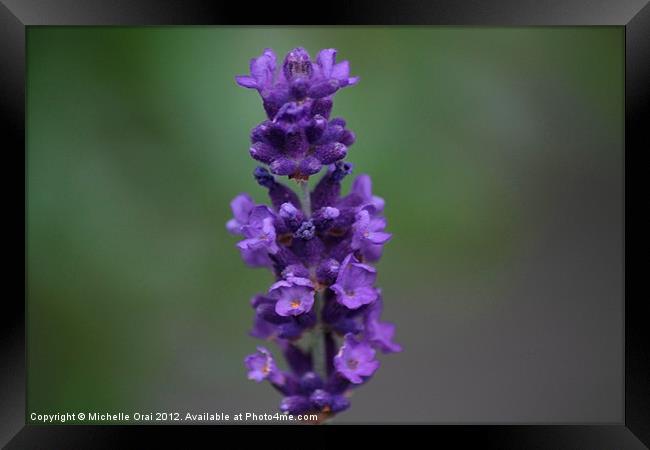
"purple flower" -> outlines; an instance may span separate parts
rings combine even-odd
[[[278,281],[272,285],[269,291],[269,296],[277,301],[275,305],[275,310],[278,315],[283,316],[296,316],[310,311],[314,302],[314,291],[310,279],[292,277],[291,281],[283,280]]]
[[[279,384],[284,381],[284,376],[278,369],[269,351],[265,348],[261,346],[257,348],[257,352],[246,357],[245,360],[245,364],[248,370],[248,378],[259,383],[264,380],[267,379],[274,383]]]
[[[336,64],[336,49],[322,49],[317,56],[318,69],[320,69],[320,76],[324,79],[335,79],[340,86],[354,85],[359,81],[359,77],[350,77],[349,61],[343,61]]]
[[[382,310],[382,300],[380,295],[376,302],[368,308],[364,320],[366,338],[370,343],[378,348],[385,353],[392,353],[402,351],[402,347],[393,341],[395,330],[395,324],[384,322],[380,322],[380,317]]]
[[[372,182],[370,176],[365,174],[362,174],[357,176],[353,182],[351,189],[351,196],[355,196],[358,200],[361,207],[368,205],[373,206],[376,213],[381,213],[384,208],[385,202],[383,198],[376,196],[372,194]]]
[[[238,245],[242,259],[245,263],[247,265],[251,267],[269,267],[272,263],[266,250],[261,248],[257,249],[251,248],[244,248],[239,246],[239,243]]]
[[[330,288],[335,292],[337,302],[351,309],[355,309],[367,304],[374,302],[378,296],[377,291],[373,286],[376,279],[376,270],[372,267],[366,264],[358,263],[352,253],[345,258],[340,267],[336,281]]]
[[[271,105],[265,105],[267,112],[274,111],[287,102],[308,98],[317,99],[331,96],[340,88],[356,84],[360,78],[350,76],[350,70],[348,61],[336,62],[336,49],[325,49],[320,51],[316,58],[316,63],[312,61],[309,54],[304,48],[299,47],[292,50],[286,55],[281,70],[276,71],[276,54],[270,49],[265,49],[261,56],[251,59],[250,66],[250,76],[242,75],[235,78],[236,82],[243,87],[257,90],[265,101]]]
[[[386,220],[382,217],[371,218],[371,217],[367,209],[363,209],[356,215],[356,221],[353,226],[353,232],[352,247],[356,249],[362,248],[365,245],[381,245],[385,243],[391,238],[391,234],[383,231],[386,226]]]
[[[357,83],[358,77],[351,77],[348,61],[337,62],[335,49],[323,49],[312,59],[305,48],[292,49],[279,64],[274,52],[269,49],[250,61],[250,74],[236,77],[238,85],[259,91],[267,118],[251,130],[250,156],[268,167],[255,167],[253,175],[257,183],[268,191],[271,206],[257,205],[248,194],[240,194],[231,203],[233,217],[226,225],[228,232],[244,236],[237,245],[245,262],[252,267],[264,266],[271,270],[275,279],[267,294],[254,296],[250,302],[255,314],[250,336],[275,342],[288,366],[286,372],[278,369],[269,351],[263,347],[245,359],[249,378],[256,381],[267,380],[282,394],[281,411],[292,414],[317,413],[322,420],[349,408],[351,390],[368,380],[380,366],[375,356],[376,349],[387,353],[401,351],[401,346],[394,342],[395,325],[380,320],[382,305],[379,289],[375,287],[376,270],[367,263],[380,259],[383,246],[392,236],[385,231],[384,200],[373,194],[371,178],[366,174],[356,177],[347,196],[341,193],[341,182],[352,170],[352,164],[344,160],[356,138],[342,117],[330,118],[334,94],[342,88]],[[323,346],[322,351],[303,345],[308,330]],[[298,181],[300,188],[295,190],[276,179],[280,175]],[[308,179],[323,169],[327,170],[312,189]]]
[[[380,259],[384,244],[390,240],[391,234],[384,231],[386,227],[386,219],[382,216],[373,213],[375,210],[372,205],[367,204],[356,214],[354,223],[352,226],[352,235],[351,248],[357,251],[363,261],[374,262]]]
[[[241,227],[241,231],[246,238],[238,243],[237,246],[240,250],[243,260],[248,264],[255,267],[268,265],[268,254],[274,254],[278,252],[279,248],[276,242],[276,237],[273,213],[265,206],[261,205],[253,208],[250,213],[249,222]]]
[[[378,368],[380,364],[375,358],[375,351],[370,345],[365,342],[359,342],[354,338],[352,334],[346,334],[344,338],[344,343],[337,354],[334,359],[334,365],[337,371],[352,383],[359,384],[365,381],[364,377],[371,377]]]
[[[242,229],[248,222],[249,216],[255,204],[250,195],[244,193],[237,196],[231,201],[231,209],[234,217],[228,221],[226,225],[227,230],[232,234],[240,235],[243,234]]]
[[[252,58],[250,62],[250,76],[237,76],[236,81],[240,86],[248,88],[254,88],[262,93],[273,85],[276,60],[276,56],[272,49],[267,48],[263,52],[261,56],[256,58]]]

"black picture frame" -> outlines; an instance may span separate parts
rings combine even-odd
[[[3,0],[0,4],[0,84],[4,134],[4,155],[12,157],[5,164],[5,192],[17,193],[21,169],[25,176],[25,27],[39,25],[221,25],[227,24],[398,25],[542,26],[591,25],[612,25],[625,27],[625,183],[627,188],[630,170],[641,170],[627,161],[650,147],[645,132],[650,114],[650,6],[646,0],[488,1],[466,0],[378,2],[369,0],[349,1],[317,6],[321,11],[307,14],[312,8],[304,2],[283,2],[267,9],[255,8],[241,2],[227,2],[156,0]],[[481,443],[479,448],[620,449],[646,448],[650,443],[650,352],[645,348],[649,340],[646,325],[648,309],[644,295],[631,294],[627,276],[623,296],[625,306],[625,414],[623,423],[608,425],[556,425],[442,426],[434,425],[422,427],[436,439],[451,439],[458,443]],[[8,443],[6,448],[53,448],[87,448],[100,448],[128,444],[133,438],[168,439],[171,427],[184,438],[191,433],[209,433],[214,427],[157,426],[42,426],[25,424],[25,296],[8,295],[5,288],[2,335],[2,378],[0,398],[0,444]],[[9,226],[5,240],[15,244],[15,254],[6,259],[6,286],[19,286],[19,260],[25,262],[25,247],[20,251],[17,236],[25,236],[25,202],[17,195],[5,196],[5,225]],[[229,433],[243,427],[219,427],[219,432]],[[334,427],[317,427],[322,432]],[[626,235],[630,221],[625,220]],[[626,197],[622,214],[626,215]],[[622,250],[627,261],[627,247]],[[316,427],[299,427],[312,430]]]

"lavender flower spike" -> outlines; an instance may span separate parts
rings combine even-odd
[[[231,203],[233,218],[225,224],[229,233],[244,237],[237,246],[245,263],[252,267],[268,267],[276,277],[267,294],[256,294],[250,302],[255,311],[251,336],[275,343],[287,362],[288,371],[279,370],[269,350],[262,346],[244,360],[249,379],[259,382],[266,380],[283,395],[278,406],[283,413],[316,415],[308,422],[319,423],[349,408],[352,390],[369,381],[380,366],[375,354],[400,352],[403,348],[394,341],[395,324],[380,321],[383,305],[380,289],[375,286],[377,271],[371,264],[381,257],[383,247],[391,238],[384,215],[385,201],[372,193],[372,181],[368,175],[358,175],[347,195],[341,193],[341,181],[352,172],[352,163],[345,161],[356,138],[342,118],[330,118],[335,93],[358,82],[358,77],[351,77],[349,62],[336,62],[336,49],[323,49],[313,59],[303,47],[290,50],[280,64],[271,48],[250,61],[250,74],[235,77],[238,85],[259,91],[267,118],[251,130],[249,153],[253,159],[267,166],[254,168],[254,179],[269,192],[269,205],[257,205],[248,194],[239,194]],[[279,180],[283,175],[296,181],[301,195]],[[310,189],[309,178],[324,172],[317,184]]]

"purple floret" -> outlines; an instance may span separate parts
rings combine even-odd
[[[284,376],[278,369],[269,351],[264,347],[257,347],[257,352],[246,357],[245,360],[245,364],[248,370],[248,378],[257,382],[260,382],[266,379],[276,384],[280,384],[284,382]]]
[[[383,245],[391,239],[392,235],[384,231],[386,227],[386,219],[381,216],[371,216],[369,210],[365,207],[356,214],[356,220],[352,226],[352,235],[351,248],[359,251],[364,260],[372,262],[376,261],[380,258]]]
[[[366,339],[373,345],[379,349],[384,353],[393,353],[402,351],[402,346],[393,341],[395,333],[395,325],[387,322],[381,322],[380,318],[382,310],[382,300],[380,295],[376,302],[367,309],[364,319],[365,331]]]
[[[342,263],[337,276],[336,283],[329,288],[335,292],[337,302],[351,309],[355,309],[375,301],[378,295],[376,290],[373,286],[376,279],[376,270],[369,265],[360,263],[355,259],[353,254],[349,254]]]
[[[275,305],[275,310],[278,315],[283,316],[296,316],[310,311],[314,302],[314,292],[311,281],[305,278],[292,277],[290,281],[284,280],[280,280],[273,284],[269,291],[269,296],[277,301]]]
[[[226,225],[227,230],[232,234],[239,235],[243,234],[242,227],[248,223],[249,216],[255,204],[250,195],[244,193],[237,196],[231,202],[231,209],[234,217],[228,221]]]
[[[242,233],[246,239],[239,242],[237,246],[240,250],[243,260],[249,265],[254,267],[265,266],[269,265],[270,261],[268,255],[277,253],[279,249],[276,239],[275,228],[273,224],[274,220],[274,216],[267,206],[260,205],[253,208],[250,213],[248,223],[241,227]]]
[[[361,174],[356,177],[352,184],[350,197],[354,197],[361,207],[368,205],[373,206],[376,213],[380,213],[383,211],[385,202],[383,198],[373,195],[372,190],[372,181],[369,175]]]
[[[355,384],[363,383],[368,377],[372,376],[379,367],[380,363],[375,358],[375,351],[367,342],[358,342],[351,333],[344,336],[344,343],[337,354],[334,359],[334,366],[339,373],[351,382]]]

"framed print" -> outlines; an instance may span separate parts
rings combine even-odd
[[[600,2],[345,2],[304,19],[301,6],[268,12],[248,5],[198,2],[2,1],[3,106],[9,174],[24,172],[24,202],[10,197],[9,230],[24,237],[24,297],[8,293],[3,342],[4,367],[0,442],[8,448],[41,448],[52,442],[72,448],[124,446],[136,439],[248,430],[244,425],[326,432],[337,427],[425,431],[433,436],[490,448],[645,448],[650,441],[646,300],[627,288],[627,203],[630,160],[645,149],[650,51],[650,7],[644,1]],[[7,273],[8,285],[17,285],[18,274]]]

